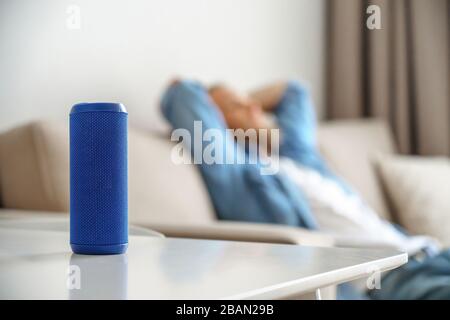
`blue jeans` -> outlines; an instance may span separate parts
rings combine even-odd
[[[368,294],[371,299],[388,300],[397,299],[406,300],[429,299],[450,299],[450,250],[446,249],[436,256],[427,257],[422,260],[411,258],[408,263],[400,267],[389,272],[382,277],[381,285],[381,289],[377,290],[371,290]]]

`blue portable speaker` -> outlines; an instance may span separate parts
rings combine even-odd
[[[70,115],[70,242],[73,252],[79,254],[120,254],[126,251],[128,244],[128,203],[127,170],[127,113],[125,108],[122,104],[114,103],[81,103],[73,106]]]

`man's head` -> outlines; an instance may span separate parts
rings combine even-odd
[[[269,128],[269,122],[262,109],[261,104],[257,101],[246,95],[241,94],[224,85],[217,85],[210,88],[209,93],[213,101],[223,113],[226,122],[229,128],[234,129],[242,129],[246,130],[252,128],[256,129],[265,128]]]

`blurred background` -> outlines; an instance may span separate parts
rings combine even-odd
[[[319,118],[338,118],[375,116],[389,119],[401,152],[427,154],[450,154],[449,43],[449,0],[375,0],[241,0],[189,0],[135,0],[131,2],[116,0],[72,0],[54,1],[0,0],[0,131],[38,117],[62,119],[67,117],[70,106],[79,101],[121,101],[129,108],[131,124],[149,128],[165,128],[157,108],[160,93],[169,79],[176,75],[195,78],[207,82],[226,81],[243,90],[278,79],[295,78],[303,80],[311,90]],[[381,29],[370,30],[365,24],[370,15],[366,10],[371,3],[379,6]]]
[[[227,81],[244,90],[275,79],[290,77],[300,77],[308,81],[319,109],[323,110],[325,81],[325,31],[326,9],[324,0],[231,0],[208,1],[204,0],[134,0],[130,2],[121,0],[86,0],[54,1],[0,0],[0,79],[1,129],[38,117],[65,118],[73,104],[80,101],[122,101],[130,112],[130,123],[145,127],[160,128],[162,124],[157,106],[162,89],[173,76],[193,77],[206,82]],[[79,7],[80,29],[72,25],[77,14]]]

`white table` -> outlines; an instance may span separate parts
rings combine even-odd
[[[87,256],[71,254],[68,231],[62,230],[54,231],[0,224],[0,299],[92,299],[96,298],[129,299],[272,299],[313,292],[317,289],[359,278],[368,277],[373,270],[385,271],[404,264],[407,260],[407,255],[393,250],[326,248],[271,244],[166,238],[149,235],[130,235],[127,254],[108,256]],[[81,288],[76,290],[76,284],[80,284]]]

